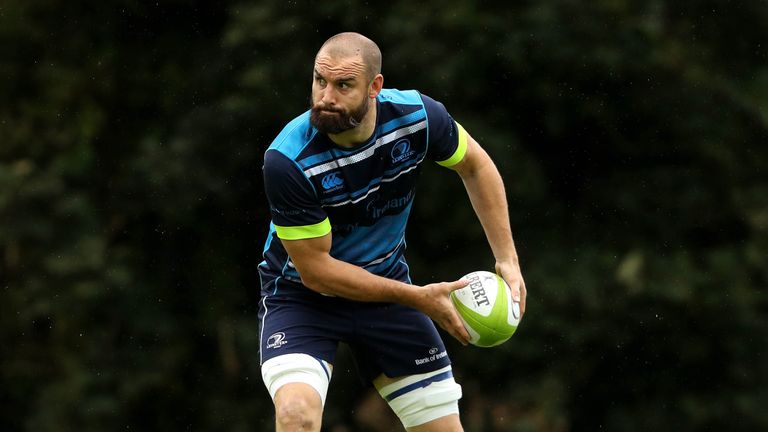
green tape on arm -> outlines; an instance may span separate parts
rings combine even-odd
[[[457,122],[455,122],[457,127],[458,135],[458,145],[456,150],[451,157],[445,160],[436,162],[440,165],[446,167],[450,167],[455,165],[461,161],[464,157],[466,153],[468,144],[468,135],[464,128]]]
[[[316,224],[304,226],[284,227],[275,225],[275,229],[279,238],[285,240],[297,240],[321,237],[331,232],[331,225],[329,219],[325,218],[324,220]]]

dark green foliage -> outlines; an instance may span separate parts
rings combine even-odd
[[[506,180],[514,232],[530,294],[528,312],[518,333],[504,346],[487,351],[450,344],[455,370],[464,387],[464,418],[467,431],[531,431],[764,430],[768,428],[768,293],[768,2],[755,0],[743,2],[632,0],[510,2],[493,6],[467,0],[428,3],[327,1],[314,4],[277,0],[253,2],[12,1],[0,3],[0,430],[186,430],[227,431],[270,430],[273,410],[258,373],[257,266],[269,219],[261,184],[262,153],[283,125],[308,106],[312,59],[321,42],[338,31],[356,30],[372,37],[384,51],[385,86],[418,89],[440,100],[495,159]],[[438,167],[427,167],[410,228],[408,255],[416,282],[449,280],[473,270],[492,269],[493,260],[458,179]],[[327,430],[366,430],[359,398],[369,393],[356,382],[348,356],[342,351],[326,412]]]

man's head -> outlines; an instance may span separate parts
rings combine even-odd
[[[368,113],[371,105],[382,88],[383,80],[381,73],[381,53],[377,45],[369,39],[357,33],[340,33],[327,40],[317,53],[314,65],[311,104],[311,124],[323,133],[338,134],[355,127],[362,123]]]

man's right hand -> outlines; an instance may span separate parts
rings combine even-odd
[[[416,286],[411,306],[423,312],[428,316],[452,336],[465,346],[469,343],[470,336],[450,298],[450,293],[468,285],[468,281],[462,279],[452,282],[442,282],[430,284],[423,286]]]

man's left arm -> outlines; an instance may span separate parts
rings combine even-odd
[[[490,157],[485,151],[472,137],[467,134],[467,146],[466,153],[461,161],[450,167],[460,175],[464,184],[475,212],[483,228],[496,261],[496,271],[510,286],[514,300],[520,303],[521,314],[525,312],[526,296],[526,289],[524,280],[522,276],[510,226],[506,195],[502,178],[498,170]]]

